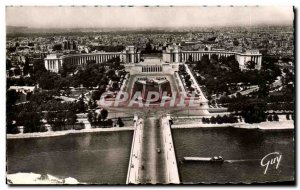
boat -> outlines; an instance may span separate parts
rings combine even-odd
[[[206,162],[216,162],[223,163],[224,161],[223,157],[219,156],[215,156],[213,157],[185,157],[184,156],[183,161],[191,161]]]

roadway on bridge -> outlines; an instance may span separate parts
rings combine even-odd
[[[141,164],[145,167],[141,167],[139,173],[141,174],[139,180],[141,184],[148,183],[153,183],[151,184],[160,183],[166,183],[166,166],[164,154],[163,138],[162,129],[160,126],[160,121],[158,117],[152,117],[144,116],[144,130],[142,148],[142,159]],[[159,154],[157,148],[161,149]]]

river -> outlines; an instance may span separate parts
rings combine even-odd
[[[237,160],[230,163],[217,164],[211,163],[188,163],[178,164],[181,182],[186,183],[214,183],[212,182],[225,183],[230,182],[235,183],[244,182],[242,183],[259,182],[290,181],[294,179],[294,143],[292,131],[281,131],[276,132],[268,131],[264,132],[256,130],[222,128],[204,128],[200,129],[173,129],[172,131],[176,154],[178,161],[185,156],[198,156],[200,157],[221,156],[226,160]],[[7,168],[8,174],[20,172],[32,172],[42,174],[50,174],[60,178],[73,177],[82,183],[95,184],[125,184],[130,153],[133,131],[120,131],[118,132],[106,132],[92,133],[72,134],[63,136],[44,138],[20,139],[11,139],[7,140]],[[266,154],[277,151],[283,155],[277,171],[272,165],[264,175],[264,168],[260,166],[260,161]]]
[[[207,157],[216,156],[221,156],[226,160],[236,160],[229,163],[196,163],[186,162],[178,165],[180,175],[182,183],[211,183],[215,182],[222,183],[226,183],[230,182],[235,183],[244,182],[242,183],[259,182],[293,181],[295,168],[294,157],[294,133],[291,131],[280,131],[276,132],[241,129],[224,128],[203,128],[201,129],[173,129],[172,131],[177,158],[179,160],[187,156]],[[264,173],[265,168],[260,166],[261,159],[267,154],[275,151],[282,154],[282,158],[278,169],[271,165],[265,175]]]
[[[133,131],[120,131],[116,132],[106,132],[92,133],[72,134],[63,136],[44,138],[20,139],[11,139],[7,140],[7,170],[9,174],[20,172],[31,172],[41,174],[48,174],[63,178],[72,177],[83,183],[96,184],[124,184],[126,181],[129,159],[132,140]]]

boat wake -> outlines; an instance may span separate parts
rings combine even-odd
[[[261,160],[259,159],[242,159],[240,160],[224,160],[224,162],[228,163],[232,163],[245,162],[252,162]]]

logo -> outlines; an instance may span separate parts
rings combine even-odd
[[[266,167],[265,168],[264,174],[266,174],[268,170],[268,168],[274,165],[277,170],[278,168],[279,167],[282,156],[279,152],[273,152],[268,154],[262,158],[260,163],[262,167]]]

